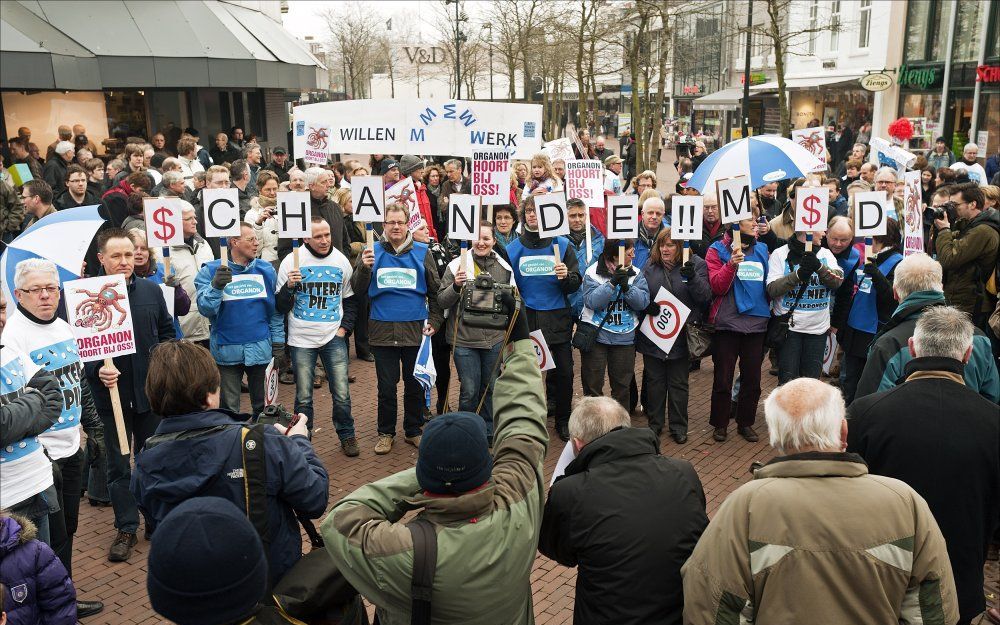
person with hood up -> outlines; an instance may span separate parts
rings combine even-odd
[[[75,625],[77,621],[76,590],[67,570],[48,545],[37,539],[37,527],[25,517],[5,515],[0,515],[0,581],[4,594],[1,605],[6,613],[6,622],[12,625]]]

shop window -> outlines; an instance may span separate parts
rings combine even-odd
[[[859,10],[859,31],[858,48],[868,48],[869,44],[870,32],[871,8],[871,0],[861,0]]]
[[[129,91],[115,90],[105,92],[105,99],[110,133],[108,149],[109,153],[117,153],[123,149],[129,137],[147,137],[146,97],[144,91]]]
[[[914,2],[908,3],[906,38],[904,55],[907,62],[932,61],[942,61],[947,47],[947,41],[949,36],[948,29],[954,4],[951,0],[929,0],[921,2]]]
[[[834,0],[831,4],[830,27],[830,43],[829,50],[836,53],[839,49],[839,44],[841,25],[841,4],[840,0]]]
[[[977,2],[958,2],[952,58],[953,62],[969,62],[978,60],[980,42],[979,38],[980,34],[981,9],[990,5]]]
[[[987,41],[987,58],[1000,56],[1000,5],[994,2],[990,4],[992,13],[991,22],[989,29],[989,38]]]
[[[818,0],[812,0],[809,9],[809,29],[814,33],[818,27]],[[816,50],[816,35],[811,33],[808,43],[808,53],[811,55],[815,54]]]
[[[928,150],[932,148],[935,140],[940,134],[938,123],[941,112],[941,93],[907,93],[902,96],[900,107],[900,116],[909,118],[914,125],[914,135],[911,139],[908,147],[912,150]]]
[[[940,0],[934,4],[934,11],[932,24],[934,29],[934,36],[931,40],[927,60],[943,60],[947,50],[947,42],[950,35],[948,29],[955,3],[948,0]]]

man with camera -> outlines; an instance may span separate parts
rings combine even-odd
[[[333,246],[329,224],[319,215],[312,215],[311,237],[304,239],[304,246],[299,255],[299,268],[294,268],[292,255],[286,256],[279,267],[277,282],[276,307],[279,313],[288,315],[287,343],[290,347],[292,364],[296,382],[295,412],[305,414],[311,421],[313,416],[313,383],[318,358],[322,360],[332,398],[332,418],[343,452],[350,457],[359,456],[359,450],[355,434],[348,377],[348,336],[353,328],[357,313],[357,305],[350,284],[353,271],[348,259]]]
[[[424,391],[412,374],[423,335],[432,336],[444,321],[436,296],[440,280],[434,259],[426,244],[414,241],[407,227],[409,212],[404,204],[389,204],[385,210],[384,233],[382,239],[362,253],[351,282],[354,292],[367,291],[370,303],[369,342],[375,361],[378,389],[378,440],[375,447],[375,454],[384,455],[390,452],[396,435],[397,413],[397,386],[402,371],[404,387],[404,441],[419,448],[423,423]]]
[[[516,304],[505,296],[504,313],[512,321],[509,344],[502,350],[503,367],[494,389],[495,427],[492,456],[489,451],[485,422],[476,415],[462,412],[439,415],[426,426],[415,467],[364,486],[338,501],[321,527],[328,554],[349,583],[376,606],[380,622],[386,625],[410,624],[415,610],[428,616],[425,622],[488,625],[532,622],[531,573],[539,531],[545,488],[542,463],[548,443],[541,375],[523,312],[515,315]],[[402,523],[405,513],[418,509],[416,520]],[[393,221],[399,213],[391,212],[386,218]]]
[[[437,298],[441,309],[449,310],[445,338],[452,347],[460,384],[459,411],[479,413],[485,421],[488,439],[493,436],[493,385],[497,370],[496,364],[507,326],[508,318],[497,311],[501,292],[512,283],[512,268],[493,251],[495,241],[490,221],[481,221],[479,239],[472,244],[471,263],[462,264],[467,258],[458,257],[450,262],[442,279]]]
[[[567,238],[562,236],[541,238],[538,232],[538,219],[533,196],[528,196],[521,206],[524,231],[518,239],[510,242],[506,248],[517,285],[523,298],[528,325],[533,330],[541,330],[556,365],[546,376],[546,395],[553,408],[557,432],[562,440],[569,441],[568,424],[573,394],[573,357],[570,343],[574,321],[573,312],[568,297],[580,288],[582,279],[578,266],[576,253]],[[554,246],[558,246],[560,256],[556,257]]]

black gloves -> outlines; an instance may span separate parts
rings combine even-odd
[[[869,260],[863,267],[863,272],[871,278],[871,282],[875,287],[877,292],[884,292],[891,287],[886,277],[879,269],[873,261]]]
[[[511,291],[504,290],[501,296],[501,301],[505,313],[512,318],[517,315],[510,333],[508,342],[512,343],[519,340],[528,339],[530,332],[526,317],[526,312],[522,307],[519,311],[518,301],[514,297]]]
[[[89,463],[89,466],[95,467],[98,466],[98,461],[103,455],[103,441],[98,442],[96,438],[88,435],[86,443],[86,450]]]
[[[277,360],[275,361],[280,363],[284,357],[285,344],[281,343],[272,343],[272,357]]]
[[[233,280],[232,269],[227,265],[221,265],[217,268],[211,282],[213,288],[221,291]]]
[[[797,271],[799,277],[802,282],[808,281],[813,273],[817,272],[821,268],[822,264],[814,252],[805,252],[800,259],[799,268]]]
[[[612,284],[620,288],[623,294],[629,290],[630,285],[629,283],[630,273],[628,269],[624,267],[619,267],[614,272],[610,281]]]
[[[695,269],[694,265],[692,261],[688,261],[682,265],[679,271],[682,277],[686,280],[692,279],[695,275]]]
[[[644,310],[643,312],[647,315],[652,316],[658,316],[661,310],[660,304],[654,301],[650,301],[650,302]]]
[[[164,285],[170,287],[174,287],[178,286],[176,274],[172,273],[169,275],[164,277]]]
[[[868,260],[863,267],[863,272],[870,277],[874,277],[877,275],[882,275],[877,265],[872,261]]]

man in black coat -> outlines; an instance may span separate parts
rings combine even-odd
[[[565,566],[579,566],[573,624],[660,625],[681,625],[684,600],[680,571],[708,523],[703,488],[694,469],[689,462],[660,455],[657,437],[647,428],[630,428],[630,417],[623,407],[609,397],[588,397],[581,400],[571,415],[569,426],[576,457],[552,486],[544,511],[539,540],[539,552]]]
[[[848,450],[864,457],[871,473],[901,479],[925,498],[944,536],[955,579],[961,617],[959,623],[966,624],[985,609],[983,572],[988,543],[1000,520],[1000,412],[996,405],[965,385],[962,374],[964,363],[968,361],[973,351],[973,326],[966,315],[953,307],[939,306],[927,309],[916,323],[915,334],[908,342],[914,359],[905,364],[905,382],[888,390],[854,400],[849,409]]]

